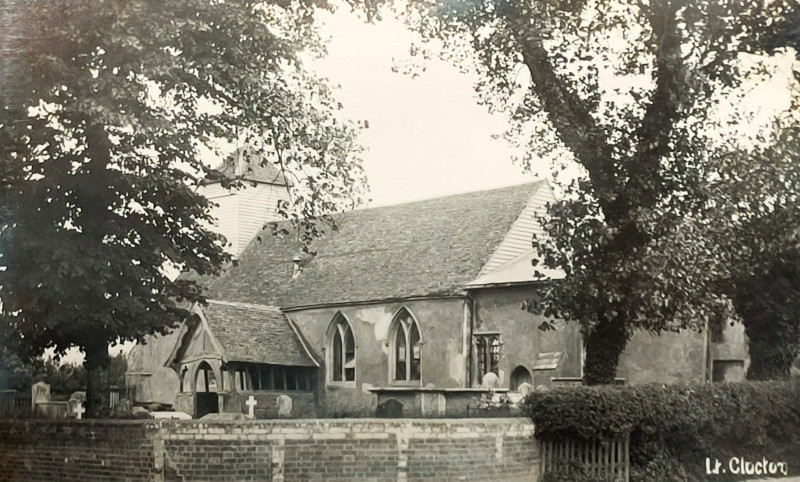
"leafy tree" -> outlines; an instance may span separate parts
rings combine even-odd
[[[792,365],[800,352],[800,262],[796,259],[790,261],[786,259],[772,263],[771,268],[759,276],[740,281],[734,301],[737,311],[742,318],[749,343],[750,364],[747,374],[748,379],[757,380],[776,380],[789,378]]]
[[[0,347],[0,389],[8,389],[21,390],[29,387],[37,381],[37,377],[45,375],[46,366],[46,362],[40,359],[36,359],[31,362],[26,361],[12,351]]]
[[[719,186],[713,186],[717,203],[703,216],[712,221],[704,234],[716,247],[716,253],[724,253],[718,286],[719,291],[730,296],[748,335],[751,363],[747,374],[748,378],[758,380],[787,379],[800,348],[800,197],[800,126],[795,119],[793,125],[781,131],[781,135],[769,148],[748,154],[741,152],[718,164],[720,175]],[[798,112],[796,103],[791,111]]]
[[[47,375],[44,379],[50,386],[52,397],[56,399],[67,400],[77,391],[85,391],[87,388],[87,371],[83,366],[70,363],[56,365],[55,362],[49,362],[50,366]]]
[[[567,279],[543,286],[533,294],[527,309],[553,318],[579,321],[586,348],[585,383],[612,383],[619,358],[635,329],[657,332],[675,328],[702,329],[709,320],[730,314],[729,294],[721,293],[720,260],[710,242],[697,242],[711,221],[699,219],[714,204],[708,184],[717,169],[710,158],[725,150],[719,138],[723,124],[718,108],[738,96],[737,87],[744,76],[754,74],[744,67],[742,54],[770,55],[773,50],[796,40],[797,4],[791,1],[757,2],[652,0],[648,1],[576,0],[532,1],[520,0],[458,0],[449,2],[417,2],[423,9],[409,13],[410,22],[430,38],[442,39],[446,51],[457,61],[477,59],[481,79],[477,87],[481,100],[496,108],[514,105],[511,117],[515,124],[509,135],[526,149],[526,165],[537,155],[561,154],[581,167],[580,177],[562,184],[564,199],[551,206],[544,236],[533,241],[546,267],[564,270]],[[521,70],[531,79],[520,83]]]
[[[202,161],[204,149],[215,151],[220,142],[245,142],[266,160],[300,179],[297,196],[285,212],[296,219],[311,219],[360,198],[363,176],[357,162],[353,127],[336,119],[338,107],[325,83],[305,71],[298,55],[303,51],[322,52],[313,21],[314,10],[328,7],[320,1],[238,1],[180,0],[164,2],[137,0],[10,0],[1,3],[0,21],[11,28],[2,40],[3,80],[0,133],[0,295],[5,338],[23,355],[35,355],[50,347],[61,353],[73,345],[85,351],[89,416],[101,414],[109,343],[143,338],[147,334],[166,332],[184,317],[181,301],[203,301],[198,285],[190,279],[172,280],[165,267],[175,266],[204,275],[217,274],[229,258],[222,249],[224,240],[208,229],[210,204],[195,188],[207,176],[221,176]],[[237,180],[223,179],[225,186],[238,187]]]

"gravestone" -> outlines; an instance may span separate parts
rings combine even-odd
[[[85,407],[86,400],[86,396],[85,392],[81,391],[77,391],[72,393],[68,401],[68,413],[73,414],[77,413],[75,411],[78,406]]]
[[[483,376],[482,385],[486,388],[490,389],[494,389],[499,387],[499,378],[494,372],[489,372]]]
[[[521,383],[517,388],[517,392],[524,396],[534,391],[534,387],[532,384],[528,383]]]
[[[293,402],[291,397],[281,394],[276,398],[276,402],[278,410],[278,418],[287,418],[291,417],[292,407]]]
[[[121,399],[117,404],[114,409],[115,415],[122,417],[126,417],[132,415],[133,405],[131,401],[127,399]]]
[[[255,407],[258,402],[251,394],[245,403],[248,407],[248,416],[252,418],[255,418]]]
[[[83,414],[87,411],[84,407],[82,402],[78,401],[76,401],[76,403],[72,410],[72,411],[75,415],[76,419],[80,420],[81,419],[83,418]]]
[[[50,385],[42,381],[32,384],[31,390],[32,398],[31,396],[32,406],[32,410],[35,410],[38,403],[46,403],[50,401]]]
[[[148,419],[152,418],[149,411],[143,407],[142,407],[137,406],[133,407],[132,412],[133,418],[140,419]]]
[[[376,413],[376,416],[382,418],[402,418],[403,414],[403,404],[395,399],[390,399],[378,405]]]

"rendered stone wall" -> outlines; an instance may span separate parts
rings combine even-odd
[[[705,333],[699,333],[687,330],[678,333],[666,332],[656,335],[641,331],[635,332],[621,357],[616,376],[626,378],[626,384],[662,383],[704,383],[706,373],[706,352]]]
[[[431,385],[441,388],[462,388],[467,386],[466,379],[467,356],[464,352],[463,342],[464,316],[464,299],[460,298],[396,301],[337,307],[316,308],[288,313],[309,344],[310,349],[318,356],[322,366],[318,372],[320,392],[320,415],[333,417],[346,416],[373,416],[376,411],[377,399],[368,389],[375,387],[393,386],[389,371],[390,326],[394,316],[400,308],[405,307],[416,317],[421,335],[421,379],[417,385],[421,387]],[[337,313],[344,315],[351,322],[356,346],[356,369],[355,382],[350,384],[329,383],[325,371],[329,328]]]
[[[518,367],[524,367],[531,375],[533,386],[551,386],[551,377],[581,377],[581,355],[582,343],[576,324],[556,323],[556,330],[544,331],[537,328],[544,319],[519,308],[531,295],[532,287],[528,286],[474,290],[471,294],[474,299],[475,320],[472,333],[500,333],[503,343],[498,373],[501,387],[510,389],[512,372]],[[562,355],[556,369],[536,370],[537,354],[558,352]],[[477,370],[477,363],[473,363],[473,386],[480,386],[480,377]]]
[[[174,421],[104,421],[0,420],[0,481],[31,480],[93,480],[102,481],[147,480],[161,481],[218,480],[325,481],[346,480],[399,481],[428,480],[477,480],[536,481],[539,473],[539,448],[533,437],[533,425],[525,418],[501,419],[456,419],[416,420],[336,419],[228,422]]]

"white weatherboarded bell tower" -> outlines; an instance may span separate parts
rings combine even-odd
[[[227,238],[231,254],[238,255],[261,229],[269,222],[282,220],[277,211],[279,202],[288,200],[292,184],[276,166],[248,148],[244,147],[236,150],[219,166],[219,171],[227,177],[244,180],[244,188],[236,190],[226,190],[219,181],[210,179],[201,187],[201,192],[212,202],[218,205],[212,213],[217,220],[216,230]]]

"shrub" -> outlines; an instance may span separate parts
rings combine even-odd
[[[612,440],[630,432],[630,453],[632,480],[702,480],[707,478],[705,458],[717,459],[726,464],[731,457],[787,463],[792,474],[800,472],[800,391],[785,382],[749,382],[729,384],[614,386],[561,388],[548,392],[534,392],[523,401],[522,408],[536,425],[536,437],[541,440],[590,439]],[[738,480],[729,473],[714,476],[714,480]]]

